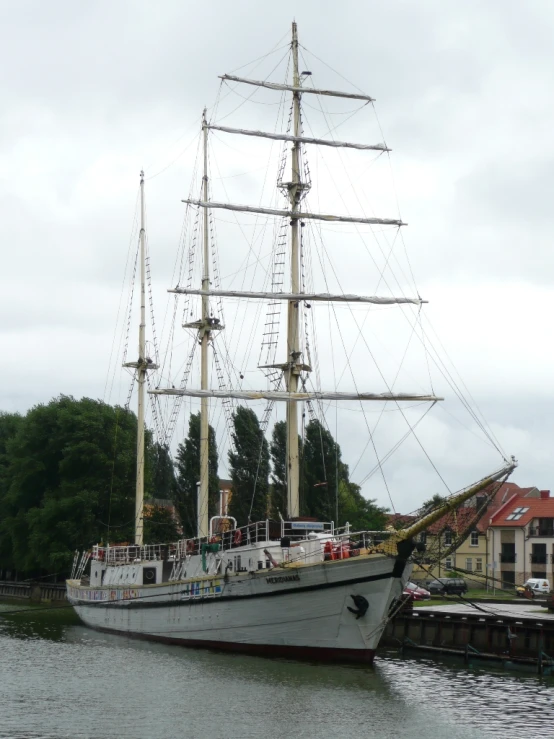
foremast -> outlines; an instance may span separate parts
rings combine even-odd
[[[140,314],[138,356],[137,362],[124,363],[124,367],[136,369],[136,378],[138,389],[137,427],[136,489],[135,496],[135,543],[141,547],[144,542],[144,481],[145,459],[145,390],[147,371],[158,367],[146,355],[146,241],[145,218],[144,181],[144,171],[140,172],[140,232],[139,236],[140,250]]]

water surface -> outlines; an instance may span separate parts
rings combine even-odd
[[[69,611],[37,611],[15,617],[0,618],[0,737],[24,739],[117,739],[125,737],[136,739],[252,739],[375,739],[406,737],[413,739],[479,739],[489,737],[537,739],[554,736],[554,679],[481,668],[466,669],[458,660],[438,663],[428,659],[402,658],[394,652],[385,652],[373,667],[314,664],[237,655],[162,645],[94,632],[81,625]],[[15,608],[11,605],[0,605],[0,611]]]

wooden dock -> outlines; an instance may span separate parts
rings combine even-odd
[[[420,607],[399,613],[388,625],[382,643],[391,646],[396,645],[403,649],[437,654],[461,656],[467,663],[483,660],[503,663],[507,668],[531,670],[540,674],[554,674],[554,615],[536,604],[529,606],[517,604],[509,605],[489,602],[475,604],[476,608],[456,604],[426,608]]]

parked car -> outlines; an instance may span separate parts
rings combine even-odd
[[[408,596],[411,600],[416,601],[425,600],[430,598],[430,592],[424,588],[419,586],[412,582],[408,582],[405,587],[403,591],[403,596]]]
[[[460,578],[439,578],[429,582],[428,587],[430,594],[463,594],[467,592],[468,588],[464,579]]]
[[[526,595],[526,591],[530,591],[531,597],[541,594],[548,594],[550,591],[550,584],[548,580],[543,578],[530,578],[521,586],[516,586],[516,595],[522,597]]]

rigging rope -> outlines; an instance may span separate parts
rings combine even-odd
[[[121,287],[111,348],[103,395],[104,401],[109,403],[113,390],[113,385],[115,380],[116,368],[115,361],[113,368],[113,373],[111,373],[112,362],[114,355],[114,351],[119,324],[123,298],[129,265],[131,257],[131,253],[132,245],[136,236],[136,232],[138,227],[138,211],[140,199],[140,188],[138,188],[135,203],[131,232],[129,240],[126,258],[123,278]],[[118,349],[116,353],[116,358],[119,353],[123,339],[123,328],[122,326]],[[136,270],[136,260],[133,275],[133,283]]]

